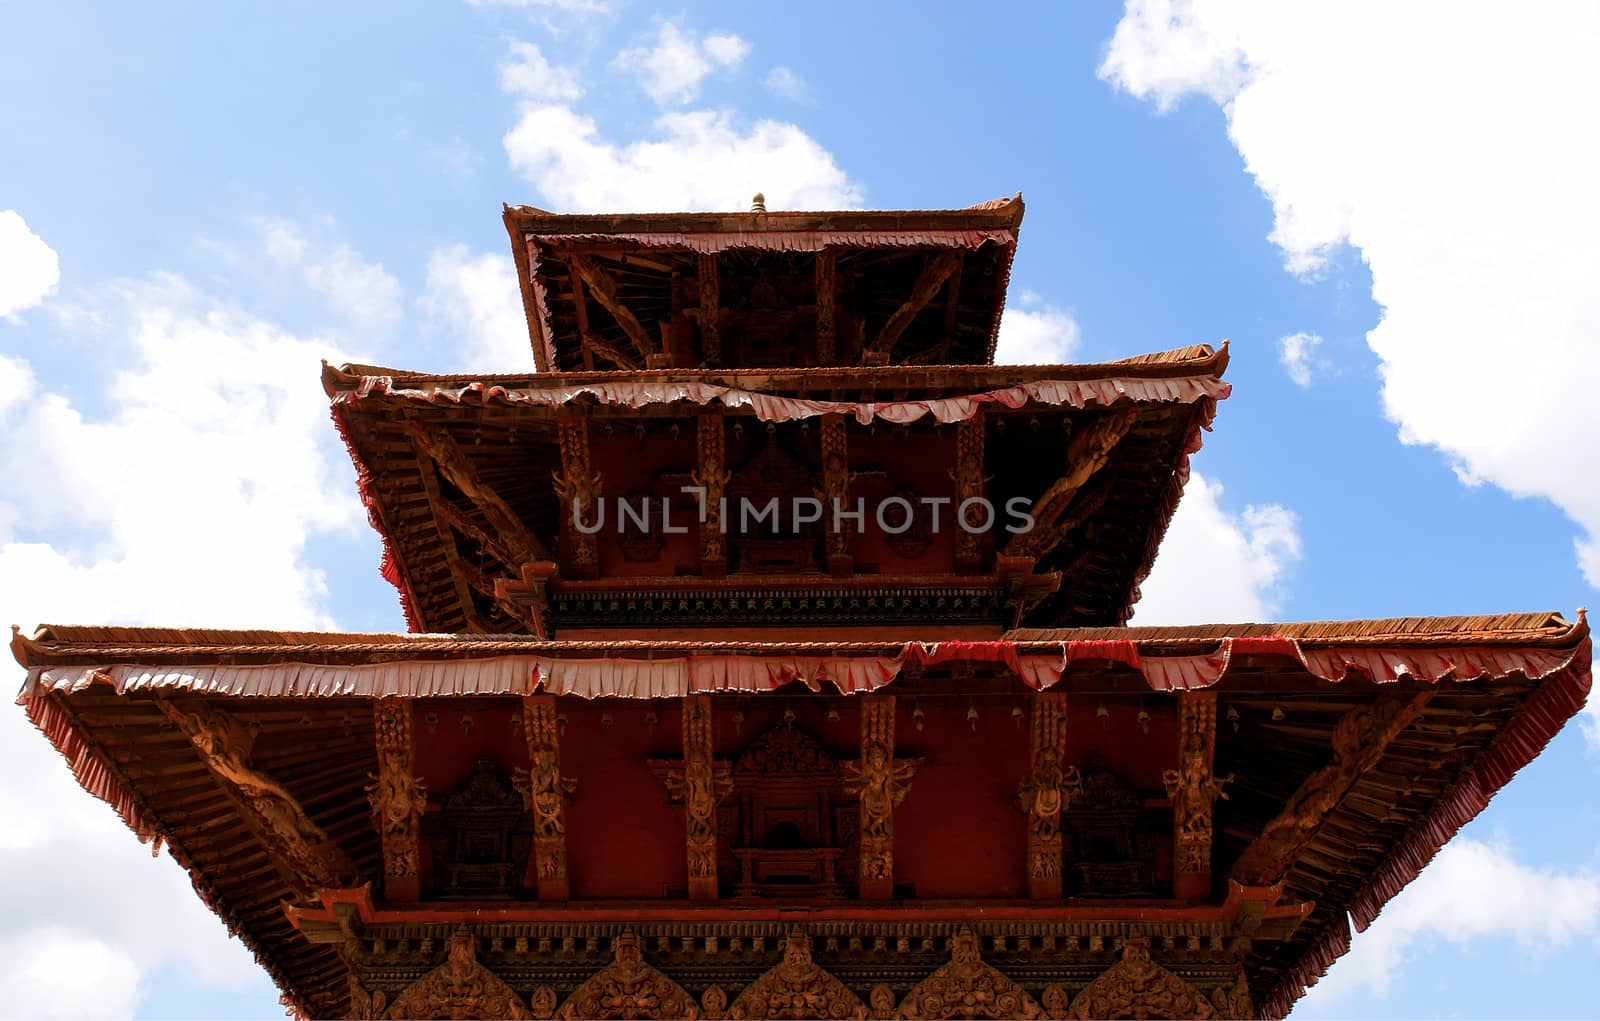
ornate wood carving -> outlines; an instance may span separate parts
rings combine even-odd
[[[1240,968],[1234,983],[1230,986],[1216,988],[1212,993],[1211,1002],[1217,1017],[1234,1021],[1257,1018],[1258,1015],[1250,995],[1247,978],[1243,968]]]
[[[419,867],[420,821],[427,805],[426,787],[414,773],[412,763],[412,704],[409,699],[385,698],[373,702],[378,769],[367,792],[380,837],[384,871],[384,891],[391,900],[415,900],[420,894]]]
[[[817,358],[819,364],[825,366],[833,364],[837,356],[836,318],[835,314],[836,294],[835,255],[832,249],[825,248],[817,253],[814,273],[815,285],[817,344]]]
[[[337,888],[356,878],[356,868],[336,843],[312,821],[300,804],[281,784],[247,764],[254,742],[249,728],[224,711],[198,706],[186,709],[160,698],[155,704],[180,730],[203,759],[210,772],[237,798],[269,851],[285,865],[294,885],[305,895],[319,888]]]
[[[1148,878],[1152,870],[1153,847],[1144,847],[1138,833],[1144,798],[1101,764],[1092,761],[1074,785],[1070,804],[1063,809],[1063,828],[1069,834],[1074,852],[1072,863],[1079,877],[1079,893],[1084,896],[1128,896],[1149,892]]]
[[[893,989],[885,983],[879,983],[873,987],[869,994],[869,1016],[877,1021],[886,1021],[893,1018],[897,1002]]]
[[[501,1018],[530,1021],[534,1016],[510,987],[477,960],[473,936],[468,928],[462,925],[453,935],[445,963],[415,982],[397,997],[386,1016],[397,1021],[417,1018],[478,1019]]]
[[[556,1017],[562,1021],[579,1021],[583,1019],[697,1019],[700,1012],[693,997],[671,979],[644,961],[637,937],[630,931],[626,931],[615,940],[614,961],[589,978],[575,990],[562,1006]]]
[[[693,484],[700,489],[700,553],[702,572],[709,577],[722,577],[727,571],[726,540],[722,516],[728,483],[732,477],[726,466],[724,418],[721,410],[702,412],[697,419],[697,466],[692,478]]]
[[[702,992],[700,1000],[701,1016],[708,1019],[719,1019],[727,1017],[728,1005],[727,993],[718,985],[710,985]]]
[[[700,253],[697,260],[699,297],[699,321],[701,340],[701,359],[706,366],[714,368],[720,366],[722,358],[719,324],[721,308],[716,254],[710,253]]]
[[[719,771],[713,757],[712,699],[705,695],[692,695],[684,698],[682,707],[684,764],[682,797],[685,805],[689,899],[701,901],[716,900],[718,892],[717,860],[718,856],[717,804],[733,789],[726,767]]]
[[[1209,893],[1213,836],[1213,805],[1218,797],[1226,798],[1223,788],[1230,778],[1220,779],[1213,774],[1214,766],[1217,701],[1215,691],[1186,691],[1178,693],[1178,769],[1164,771],[1163,780],[1173,804],[1175,872],[1175,893],[1181,898],[1201,897]]]
[[[1193,986],[1151,960],[1147,940],[1129,938],[1124,945],[1122,959],[1082,989],[1072,1001],[1067,1016],[1080,1021],[1110,1018],[1168,1018],[1207,1019],[1215,1017],[1216,1013],[1209,1000]]]
[[[444,842],[436,847],[434,861],[442,863],[445,878],[439,896],[451,898],[507,898],[513,894],[526,850],[526,837],[517,834],[525,813],[525,799],[488,757],[481,757],[468,780],[445,799],[440,818]]]
[[[546,695],[524,697],[523,716],[530,765],[524,792],[526,803],[534,818],[532,864],[538,896],[541,900],[566,900],[569,894],[566,837],[562,806],[576,788],[576,781],[562,776],[560,768],[559,730],[555,697]]]
[[[512,556],[520,563],[548,557],[542,545],[525,527],[518,513],[491,487],[483,481],[467,456],[453,438],[442,430],[413,422],[408,424],[407,430],[419,459],[427,457],[442,474],[474,504]]]
[[[735,999],[728,1011],[728,1016],[736,1021],[751,1019],[865,1019],[869,1010],[856,995],[838,979],[812,961],[810,938],[797,929],[789,933],[782,961],[758,978]]]
[[[1077,768],[1063,766],[1067,719],[1065,693],[1046,692],[1033,696],[1030,747],[1031,771],[1019,788],[1016,805],[1028,818],[1027,856],[1030,898],[1053,900],[1060,899],[1063,893],[1061,816],[1073,791],[1080,784]]]
[[[887,360],[897,342],[916,317],[936,295],[960,263],[962,255],[954,251],[942,251],[928,260],[919,273],[913,285],[911,295],[890,316],[864,355],[864,361],[881,363]]]
[[[896,759],[894,755],[895,700],[893,696],[868,696],[861,699],[861,754],[859,760],[844,765],[847,792],[859,796],[860,897],[865,900],[891,899],[893,893],[893,809],[904,800],[912,779],[921,763],[921,759]]]
[[[906,1019],[1036,1019],[1044,1016],[1040,1006],[1022,987],[982,960],[977,937],[969,928],[963,927],[953,939],[951,962],[938,969],[912,989],[900,1004],[894,1017]]]
[[[1136,422],[1136,412],[1128,410],[1104,414],[1073,437],[1068,448],[1069,470],[1047,489],[1033,505],[1034,527],[1013,537],[1006,549],[1007,556],[1037,557],[1060,542],[1081,516],[1068,513],[1083,486],[1108,462],[1111,452]]]
[[[821,426],[823,515],[826,528],[826,550],[830,573],[836,576],[849,576],[852,565],[849,549],[850,539],[849,521],[842,518],[841,511],[849,511],[848,492],[850,479],[848,454],[847,423],[844,415],[825,415]]]
[[[956,565],[958,572],[967,573],[979,570],[981,562],[980,536],[967,530],[982,527],[986,515],[978,503],[967,505],[968,500],[979,501],[984,495],[986,478],[984,472],[985,453],[984,448],[985,432],[984,419],[981,413],[957,424],[956,437],[956,464],[951,476],[955,484],[957,510],[966,526],[956,529]]]
[[[598,558],[595,535],[583,533],[575,524],[580,522],[592,530],[598,522],[601,474],[592,470],[587,420],[581,413],[561,416],[557,422],[562,472],[552,474],[553,486],[560,504],[560,528],[561,540],[575,574],[581,577],[591,577],[598,572]]]
[[[1309,844],[1322,822],[1363,774],[1378,764],[1389,745],[1414,719],[1432,697],[1432,690],[1417,692],[1387,691],[1372,702],[1347,711],[1340,719],[1333,734],[1333,762],[1308,776],[1274,819],[1269,822],[1235,862],[1229,876],[1246,885],[1272,885],[1282,880],[1301,851]]]
[[[371,991],[365,987],[353,969],[348,976],[348,991],[349,1003],[345,1016],[345,1021],[376,1021],[384,1017],[384,1009],[387,1003],[385,995],[380,991]]]
[[[658,353],[657,347],[647,330],[619,298],[614,280],[585,256],[573,254],[569,258],[569,264],[598,303],[610,313],[619,326],[632,342],[640,355],[647,358]]]

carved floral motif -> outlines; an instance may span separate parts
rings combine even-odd
[[[644,962],[637,937],[630,931],[626,931],[615,940],[615,961],[592,976],[576,989],[562,1006],[556,1017],[564,1021],[578,1021],[582,1019],[687,1019],[691,1021],[699,1017],[697,1003],[686,991],[666,975]]]
[[[729,1016],[737,1021],[753,1019],[866,1019],[868,1007],[838,979],[814,963],[811,956],[811,940],[796,929],[789,934],[783,960],[748,986],[734,1001],[729,1009]]]
[[[968,928],[963,927],[953,941],[951,962],[938,969],[912,989],[900,1004],[894,1017],[908,1019],[975,1019],[1036,1019],[1044,1016],[1040,1006],[1022,987],[982,960],[976,935]]]
[[[398,996],[386,1016],[397,1021],[416,1018],[462,1019],[497,1018],[531,1021],[533,1016],[513,990],[503,981],[477,961],[473,935],[462,925],[453,936],[445,962],[415,982]]]
[[[1151,961],[1146,941],[1131,939],[1124,944],[1122,959],[1082,989],[1072,1001],[1067,1016],[1080,1021],[1108,1018],[1166,1018],[1209,1019],[1217,1016],[1209,1000],[1189,983]]]

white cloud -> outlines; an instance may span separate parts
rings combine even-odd
[[[603,0],[466,0],[471,6],[482,7],[500,7],[536,10],[551,10],[580,16],[609,11],[609,5]]]
[[[428,291],[422,300],[424,308],[448,327],[447,342],[460,345],[460,354],[452,353],[451,366],[491,372],[533,371],[530,337],[513,259],[497,253],[471,254],[465,245],[459,244],[435,250],[426,269]]]
[[[1299,332],[1280,338],[1280,360],[1292,381],[1302,387],[1310,387],[1313,381],[1313,370],[1325,368],[1327,364],[1314,357],[1314,353],[1324,340],[1319,334]]]
[[[1025,290],[1013,296],[1003,311],[996,345],[995,364],[1031,365],[1068,363],[1075,354],[1080,340],[1079,326],[1069,313],[1045,302],[1036,293]]]
[[[1313,1009],[1335,1008],[1342,998],[1366,991],[1383,996],[1419,952],[1440,941],[1464,948],[1484,939],[1509,936],[1529,955],[1600,937],[1600,882],[1594,875],[1537,869],[1517,861],[1511,847],[1460,837],[1446,846],[1426,869],[1388,905],[1366,933],[1357,934],[1350,950],[1311,991],[1305,1004]]]
[[[1224,622],[1262,622],[1274,618],[1280,586],[1289,567],[1300,558],[1302,545],[1296,515],[1280,505],[1248,506],[1235,515],[1221,505],[1222,486],[1196,473],[1190,476],[1182,499],[1167,532],[1152,573],[1141,586],[1142,595],[1132,622],[1141,625],[1165,625]]]
[[[0,318],[11,318],[18,312],[36,306],[55,289],[60,277],[58,254],[36,234],[31,231],[24,220],[15,210],[0,210]]]
[[[507,93],[535,100],[563,101],[577,99],[583,93],[571,68],[551,66],[537,45],[523,41],[514,41],[511,47],[511,55],[499,67],[501,89]]]
[[[368,261],[346,243],[315,243],[294,223],[282,219],[262,218],[257,224],[265,254],[281,268],[296,270],[304,285],[319,293],[327,300],[330,310],[355,327],[366,330],[383,329],[394,325],[401,314],[402,286],[380,263]]]
[[[1454,463],[1464,482],[1490,482],[1515,495],[1549,498],[1577,522],[1576,557],[1590,584],[1600,588],[1600,475],[1594,471],[1591,438],[1599,434],[1600,244],[1600,133],[1587,129],[1600,86],[1600,6],[1577,4],[1543,6],[1538,17],[1508,18],[1489,5],[1169,3],[1133,0],[1110,45],[1101,73],[1121,87],[1166,107],[1191,90],[1223,102],[1231,138],[1275,211],[1273,233],[1290,271],[1310,275],[1325,271],[1329,254],[1348,243],[1369,265],[1382,319],[1367,337],[1381,364],[1384,406],[1404,442],[1433,445]]]
[[[768,90],[781,97],[797,103],[809,103],[814,101],[814,93],[809,83],[795,71],[786,66],[778,66],[771,69],[763,78],[762,83]]]
[[[361,514],[315,377],[320,358],[339,354],[318,340],[298,337],[206,295],[175,276],[115,286],[100,306],[61,316],[62,329],[98,328],[117,339],[101,346],[103,357],[123,361],[102,392],[81,403],[40,383],[24,360],[0,357],[0,476],[30,480],[0,495],[0,569],[0,623],[72,622],[273,627],[331,627],[322,572],[306,563],[308,538],[359,529]],[[185,874],[169,857],[152,858],[106,807],[82,794],[63,761],[17,711],[0,714],[0,904],[0,984],[14,992],[9,1011],[25,1016],[131,1016],[154,968],[177,965],[198,984],[260,989],[263,977],[249,955],[195,897]],[[292,255],[296,239],[286,233],[269,241]]]
[[[617,56],[613,66],[636,76],[645,90],[656,102],[664,105],[686,103],[696,98],[701,81],[715,69],[731,67],[740,63],[749,52],[749,44],[738,36],[726,33],[713,33],[702,38],[665,21],[659,27],[654,45],[624,49]]]
[[[665,114],[654,123],[656,137],[618,145],[600,138],[595,121],[566,106],[525,104],[517,124],[503,139],[511,165],[535,186],[549,205],[573,212],[744,210],[755,192],[764,192],[769,209],[855,208],[861,204],[861,189],[835,165],[832,155],[797,126],[770,120],[759,121],[746,131],[737,127],[728,113],[707,110]]]

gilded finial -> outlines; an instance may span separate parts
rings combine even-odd
[[[752,203],[751,212],[756,213],[763,213],[767,212],[765,202],[764,193],[758,192],[752,197]]]

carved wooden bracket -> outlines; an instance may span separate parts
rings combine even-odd
[[[860,854],[859,896],[863,900],[887,900],[893,897],[893,809],[903,801],[922,759],[896,759],[894,752],[895,696],[863,696],[861,700],[861,754],[859,760],[843,764],[845,791],[860,798],[859,832]]]
[[[700,488],[700,557],[703,576],[714,578],[724,577],[727,570],[726,537],[723,532],[722,514],[727,485],[731,477],[726,465],[724,416],[720,409],[701,412],[697,419],[697,466],[692,478],[694,485]]]
[[[559,727],[556,699],[548,695],[534,695],[523,698],[523,717],[530,764],[523,792],[525,800],[534,817],[535,828],[531,864],[538,896],[541,901],[565,901],[569,896],[566,835],[562,807],[576,787],[576,781],[562,776],[560,768]]]
[[[1223,788],[1230,778],[1220,779],[1214,775],[1217,704],[1215,691],[1187,691],[1178,693],[1178,769],[1164,771],[1163,779],[1173,804],[1174,825],[1175,893],[1181,900],[1202,898],[1210,894],[1213,833],[1213,805],[1218,797],[1226,798]]]
[[[548,555],[537,538],[526,529],[519,514],[496,492],[482,480],[474,466],[452,437],[441,429],[426,426],[417,422],[409,422],[407,430],[419,462],[426,457],[459,490],[469,499],[484,517],[509,556],[519,564],[532,559],[548,559]]]
[[[1036,522],[1030,530],[1016,534],[1007,546],[1008,555],[1037,557],[1060,542],[1071,529],[1089,515],[1074,506],[1080,490],[1107,463],[1114,448],[1131,429],[1136,419],[1133,409],[1107,413],[1077,433],[1068,445],[1068,471],[1049,487],[1033,505],[1031,512]]]
[[[848,490],[850,481],[846,417],[842,415],[825,415],[822,420],[821,438],[822,456],[822,490],[827,556],[830,573],[836,577],[848,577],[852,572],[849,524],[838,511],[848,511]]]
[[[696,901],[712,901],[718,897],[717,857],[718,849],[717,805],[732,790],[732,781],[727,765],[718,766],[713,757],[712,700],[709,695],[691,695],[684,698],[682,706],[683,748],[682,788],[678,793],[685,805],[687,862],[689,898]]]
[[[189,740],[220,785],[239,802],[243,815],[283,869],[300,896],[308,897],[318,888],[339,888],[356,879],[357,869],[336,843],[312,821],[298,801],[280,784],[247,764],[254,743],[248,727],[224,711],[199,706],[183,707],[161,698],[155,704]]]
[[[1320,826],[1362,775],[1378,764],[1389,745],[1425,707],[1433,694],[1432,690],[1411,692],[1390,690],[1380,695],[1370,704],[1351,709],[1342,716],[1333,732],[1333,762],[1308,776],[1277,815],[1243,851],[1230,870],[1230,877],[1246,885],[1272,886],[1284,879],[1300,852],[1311,842]]]
[[[587,418],[580,414],[567,414],[557,420],[562,471],[552,476],[553,486],[560,504],[560,532],[563,549],[577,577],[594,577],[598,571],[598,557],[595,537],[576,526],[581,522],[586,529],[598,525],[601,474],[592,470]]]
[[[424,784],[413,770],[412,701],[404,698],[383,698],[373,702],[378,770],[367,792],[380,838],[384,870],[383,890],[387,898],[396,901],[414,901],[420,898],[419,848],[421,818],[427,807],[427,796]]]
[[[960,264],[961,254],[954,251],[942,251],[928,260],[917,276],[910,295],[890,316],[869,348],[863,352],[863,362],[869,364],[886,362],[897,342],[915,318],[932,300]]]
[[[712,253],[699,253],[697,261],[697,271],[699,295],[699,312],[698,316],[701,340],[701,357],[706,366],[713,368],[719,367],[722,360],[720,329],[720,304],[717,256]]]
[[[585,256],[573,254],[569,258],[569,264],[596,301],[609,312],[634,345],[640,356],[647,358],[658,353],[658,348],[648,331],[620,299],[617,294],[615,281]]]
[[[835,312],[836,296],[835,254],[832,249],[825,248],[817,253],[814,272],[817,326],[817,354],[819,365],[832,365],[837,357],[837,341]]]
[[[951,473],[955,486],[956,509],[965,526],[957,528],[955,561],[957,573],[974,573],[981,569],[982,552],[979,535],[967,530],[983,526],[985,514],[976,503],[969,506],[968,501],[980,501],[985,494],[985,433],[984,416],[979,413],[957,424],[955,466]],[[992,507],[988,513],[992,523],[993,512]]]
[[[1060,826],[1061,815],[1081,783],[1076,767],[1063,767],[1067,720],[1065,693],[1045,692],[1032,696],[1032,720],[1030,744],[1031,771],[1019,787],[1016,806],[1028,817],[1027,862],[1030,898],[1059,901],[1063,894],[1062,868],[1063,842]]]

